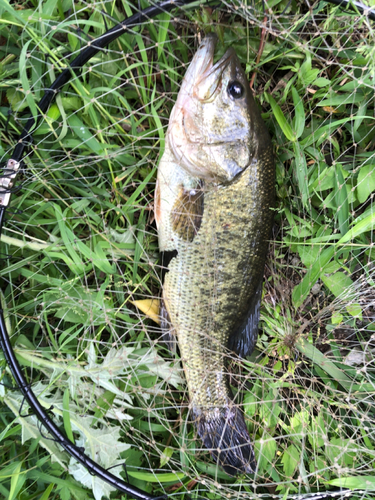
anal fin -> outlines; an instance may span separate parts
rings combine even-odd
[[[161,336],[161,340],[171,353],[175,356],[177,348],[177,343],[176,332],[171,323],[168,311],[164,302],[163,297],[160,300],[160,310],[159,314],[160,318],[160,324],[162,332]]]
[[[245,357],[250,355],[254,349],[258,335],[258,326],[260,314],[260,308],[262,293],[262,284],[263,280],[260,281],[249,305],[249,313],[244,324],[230,336],[228,343],[228,348],[236,353],[241,357]]]

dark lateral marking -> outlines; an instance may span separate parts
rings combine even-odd
[[[181,187],[180,190],[179,196],[174,205],[171,215],[171,222],[173,230],[180,237],[186,241],[192,242],[199,230],[201,225],[204,209],[204,196],[203,187],[200,186],[195,189],[187,190]]]

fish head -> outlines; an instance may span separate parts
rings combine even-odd
[[[242,173],[255,157],[257,150],[257,132],[260,127],[264,133],[264,126],[258,109],[255,103],[245,74],[233,48],[229,48],[220,60],[214,64],[214,53],[217,40],[215,35],[209,33],[200,45],[186,73],[170,119],[168,131],[168,141],[177,162],[191,175],[202,179],[221,183],[230,181]]]

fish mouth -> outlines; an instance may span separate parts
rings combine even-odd
[[[204,102],[209,102],[213,100],[216,94],[221,88],[222,74],[228,66],[235,55],[235,52],[233,48],[229,48],[219,60],[213,65],[215,48],[218,40],[216,35],[211,33],[206,36],[201,45],[197,54],[197,69],[195,83],[193,87],[193,95],[201,101]]]
[[[209,134],[204,123],[203,105],[211,105],[222,91],[223,87],[231,76],[236,74],[236,69],[239,64],[237,57],[233,48],[228,48],[222,57],[214,65],[214,55],[218,37],[214,34],[208,34],[201,43],[188,68],[183,81],[174,107],[171,114],[168,130],[168,143],[176,159],[190,175],[204,179],[215,179],[230,180],[240,172],[239,167],[235,165],[227,165],[230,172],[225,173],[223,168],[217,164],[215,154],[221,155],[218,150],[220,145],[237,145],[238,139],[228,138],[221,139],[220,134]],[[210,115],[215,110],[206,109],[205,113]],[[207,165],[208,158],[212,159],[213,165]]]

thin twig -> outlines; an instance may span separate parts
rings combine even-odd
[[[266,25],[268,17],[268,12],[266,9],[265,14],[263,21],[263,27],[262,29],[260,43],[257,55],[256,61],[256,65],[258,65],[260,61],[264,49],[265,43],[267,30],[266,29]],[[250,83],[250,88],[253,92],[253,87],[255,80],[257,71],[256,69],[253,73]]]

